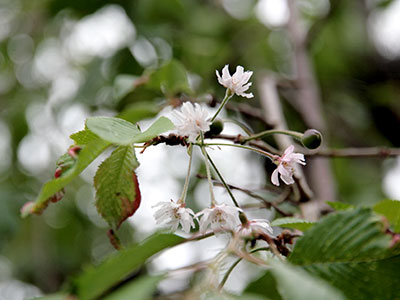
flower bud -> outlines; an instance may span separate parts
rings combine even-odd
[[[34,206],[35,205],[33,201],[28,201],[30,202],[26,202],[22,207],[20,211],[22,219],[23,218],[24,218],[31,214],[32,212],[32,210]]]
[[[206,136],[215,136],[219,134],[223,131],[224,125],[222,121],[223,120],[217,119],[210,125],[210,129],[207,133],[206,131]]]
[[[314,129],[309,129],[305,131],[301,140],[301,141],[304,146],[305,147],[309,149],[317,149],[322,143],[322,134],[318,131]]]

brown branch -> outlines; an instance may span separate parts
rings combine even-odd
[[[306,152],[305,155],[309,157],[313,157],[317,156],[322,157],[326,157],[357,158],[367,158],[371,157],[384,158],[389,157],[400,156],[400,148],[373,147],[368,147],[364,148],[354,148],[332,149],[324,149],[317,152]]]

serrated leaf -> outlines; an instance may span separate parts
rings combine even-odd
[[[122,119],[110,117],[91,117],[86,120],[86,125],[88,129],[97,135],[101,138],[111,143],[121,145],[128,145],[132,143],[132,138],[140,133],[139,129],[131,123]]]
[[[86,300],[96,299],[113,286],[120,282],[130,274],[134,273],[141,266],[146,262],[146,260],[155,254],[165,249],[179,244],[185,241],[184,238],[171,234],[162,234],[156,233],[141,243],[122,250],[106,260],[96,267],[93,267],[87,270],[75,280],[77,293],[79,297],[79,299]]]
[[[353,210],[343,211],[329,215],[321,220],[303,235],[297,242],[288,260],[294,264],[302,266],[306,271],[324,279],[342,291],[350,299],[393,299],[400,294],[400,280],[398,273],[400,262],[398,249],[389,249],[391,237],[384,233],[384,227],[378,216],[374,215],[370,209],[362,208]]]
[[[312,227],[315,223],[316,222],[307,221],[302,219],[291,217],[283,217],[285,218],[280,218],[276,219],[271,222],[271,226],[277,226],[287,228],[297,229],[301,231],[305,231]]]
[[[287,263],[274,262],[271,271],[277,282],[278,289],[281,295],[284,300],[322,300],[320,299],[329,300],[342,300],[346,299],[340,291],[330,285],[330,284],[319,278],[311,275],[300,268],[297,268]]]
[[[86,128],[84,130],[77,132],[69,136],[77,145],[85,145],[99,138],[98,137],[98,136]]]
[[[189,93],[191,92],[187,74],[186,70],[182,63],[175,60],[171,60],[159,69],[150,75],[149,81],[147,85],[151,88],[160,89],[167,95],[173,95],[180,92],[184,92]]]
[[[32,213],[41,213],[47,206],[52,196],[59,192],[69,183],[75,178],[96,158],[111,144],[99,138],[96,139],[84,146],[76,156],[74,164],[65,172],[58,178],[56,178],[45,183],[41,190],[30,211]]]
[[[400,232],[400,201],[387,199],[380,202],[375,205],[373,209],[375,212],[386,217],[386,218],[393,227],[394,231],[398,233]]]
[[[356,208],[353,205],[341,202],[338,202],[326,201],[327,204],[335,210],[338,211],[351,209]]]
[[[174,129],[175,125],[167,118],[165,117],[161,117],[155,121],[147,130],[137,135],[132,139],[132,143],[140,143],[148,141],[165,132]]]
[[[136,158],[133,146],[119,146],[99,167],[94,178],[94,184],[96,191],[96,206],[98,211],[112,228],[118,228],[122,222],[134,213],[139,208],[141,197],[136,175],[134,171],[139,164]]]

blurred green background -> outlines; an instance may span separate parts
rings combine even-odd
[[[142,117],[151,117],[164,105],[174,103],[177,97],[183,99],[188,96],[207,99],[207,92],[221,100],[224,91],[216,81],[215,70],[220,70],[229,63],[232,71],[237,64],[254,71],[252,89],[256,99],[233,99],[236,103],[245,102],[256,109],[260,108],[257,81],[265,72],[273,72],[283,83],[279,90],[290,129],[302,131],[308,127],[293,103],[297,87],[283,82],[292,82],[296,75],[293,60],[295,49],[286,25],[289,15],[287,1],[279,0],[136,0],[102,1],[52,0],[0,0],[0,280],[7,283],[14,279],[35,285],[44,293],[57,291],[66,279],[81,270],[82,266],[99,261],[113,250],[105,233],[108,227],[95,212],[90,176],[85,174],[68,186],[65,199],[53,205],[40,217],[35,216],[22,220],[18,212],[24,203],[35,199],[43,183],[53,176],[56,158],[62,154],[72,142],[67,136],[81,129],[85,118],[91,115],[115,115],[140,102]],[[302,0],[297,2],[300,14],[300,24],[307,34],[306,48],[320,93],[323,116],[327,125],[323,133],[331,147],[400,147],[400,23],[393,23],[400,14],[400,1],[376,0]],[[370,158],[366,159],[330,159],[334,175],[337,200],[354,204],[371,204],[385,197],[396,197],[389,184],[383,185],[382,180],[389,171],[394,176],[395,159]],[[165,91],[149,86],[140,86],[128,93],[124,93],[126,84],[171,60],[179,60],[189,74],[190,92],[184,86]],[[128,244],[137,238],[130,224],[124,224],[119,235]],[[264,130],[264,125],[256,120],[246,119],[255,130]],[[395,176],[388,181],[396,183]]]

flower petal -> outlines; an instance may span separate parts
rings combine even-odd
[[[280,185],[278,176],[279,172],[278,173],[278,168],[276,168],[273,172],[271,176],[271,181],[274,185],[278,186]]]

